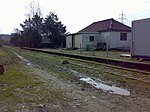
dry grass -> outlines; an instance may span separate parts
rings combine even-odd
[[[26,109],[26,111],[32,111],[36,108],[38,108],[38,105],[44,105],[47,103],[51,104],[59,102],[63,102],[64,106],[68,97],[62,96],[63,93],[64,92],[59,89],[51,87],[49,88],[47,88],[44,82],[40,81],[38,77],[32,73],[30,69],[29,69],[22,63],[20,63],[19,59],[12,53],[6,49],[0,49],[0,64],[4,65],[6,71],[5,72],[3,75],[0,75],[0,111],[2,111],[6,110],[10,112],[11,111],[23,111],[23,109]],[[65,98],[66,100],[63,99]]]

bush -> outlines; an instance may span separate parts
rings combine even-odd
[[[61,63],[64,64],[69,64],[69,61],[67,60],[65,60]]]

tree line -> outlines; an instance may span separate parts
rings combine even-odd
[[[65,46],[65,39],[66,27],[59,19],[55,13],[51,12],[44,18],[42,18],[37,12],[35,13],[34,13],[32,17],[29,17],[24,21],[20,25],[22,29],[22,30],[15,29],[15,32],[11,34],[11,39],[10,41],[12,45],[22,47],[32,47],[37,48],[42,47],[46,45],[46,46],[51,47]]]

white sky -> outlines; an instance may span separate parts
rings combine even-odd
[[[75,33],[85,27],[94,22],[102,20],[107,19],[113,18],[119,21],[118,19],[120,14],[122,13],[122,9],[125,14],[126,14],[126,19],[127,17],[128,21],[125,21],[127,25],[131,26],[131,21],[134,20],[146,18],[150,18],[150,0],[33,0],[39,2],[42,12],[44,17],[49,14],[50,11],[55,13],[63,24],[67,26],[67,32]],[[20,30],[20,23],[24,23],[22,22],[28,17],[24,16],[28,13],[28,10],[24,7],[29,5],[30,1],[34,1],[32,0],[0,0],[0,33],[7,33],[9,34],[13,32],[14,28],[19,28]]]

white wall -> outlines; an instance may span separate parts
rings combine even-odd
[[[81,48],[84,49],[88,48],[87,47],[87,45],[95,47],[96,44],[97,46],[97,43],[102,42],[103,42],[107,43],[108,47],[109,48],[113,48],[126,47],[130,47],[131,43],[131,34],[129,31],[127,34],[127,41],[120,41],[120,33],[127,33],[125,32],[103,32],[101,33],[86,33],[76,34],[75,37],[75,46],[76,48],[80,48],[80,44],[81,44]],[[66,35],[66,46],[67,48],[71,48],[72,46],[72,35],[68,35],[67,37]],[[94,42],[90,42],[89,39],[90,36],[94,36],[95,38],[94,37]]]
[[[75,37],[75,46],[76,48],[80,48],[80,46],[82,49],[82,34],[76,34]],[[81,46],[79,45],[81,44]]]
[[[71,48],[72,46],[72,35],[67,35],[66,38],[66,48]]]
[[[131,33],[129,32],[110,32],[110,48],[118,48],[123,47],[130,48],[131,40]],[[120,33],[127,33],[127,40],[125,41],[121,41],[120,38]]]
[[[97,46],[97,42],[98,43],[100,38],[99,33],[82,33],[82,49],[86,49],[88,44],[90,47],[95,47],[96,44]],[[91,37],[89,36],[94,36],[94,41],[92,42],[90,42],[89,38]]]
[[[131,40],[131,33],[129,32],[114,32],[110,31],[112,32],[104,32],[100,33],[100,42],[105,42],[108,46],[108,48],[115,48],[126,47],[130,48]],[[127,41],[120,41],[120,33],[127,33]]]
[[[109,50],[110,46],[110,32],[103,32],[101,33],[100,34],[100,41],[98,42],[107,43],[105,44],[109,46],[107,46]]]

